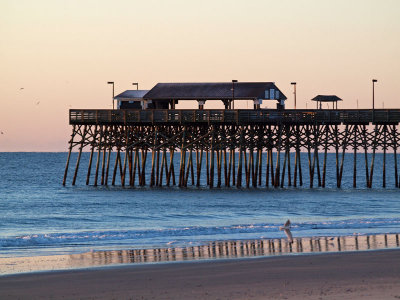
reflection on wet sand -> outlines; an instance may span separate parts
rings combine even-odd
[[[147,249],[90,252],[77,255],[70,255],[70,259],[71,265],[88,266],[94,266],[116,264],[146,263],[197,260],[205,259],[234,258],[240,258],[278,255],[294,253],[308,253],[373,250],[399,247],[399,234],[385,234],[383,235],[349,236],[337,237],[324,237],[302,238],[294,239],[293,243],[289,243],[286,239],[271,239],[228,241],[221,241],[211,242],[205,245],[186,247],[178,247]]]
[[[332,252],[386,249],[400,247],[399,240],[399,234],[383,234],[377,235],[330,237],[295,238],[292,244],[285,239],[270,239],[227,241],[217,241],[208,243],[204,245],[185,247],[171,247],[148,249],[118,250],[112,251],[96,251],[79,254],[29,257],[0,258],[0,275],[25,272],[72,269],[99,266],[126,264],[134,264],[199,260],[208,259],[222,259],[256,257],[282,255],[293,253],[309,253]]]

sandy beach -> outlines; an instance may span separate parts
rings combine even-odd
[[[7,299],[400,299],[400,250],[384,250],[382,251],[371,251],[340,253],[328,253],[313,255],[298,255],[262,258],[222,260],[123,266],[119,267],[23,274],[0,277],[0,299]]]

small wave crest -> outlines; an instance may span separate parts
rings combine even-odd
[[[200,236],[209,240],[219,239],[225,235],[239,239],[247,234],[259,235],[264,237],[268,237],[269,233],[273,238],[282,224],[272,223],[264,223],[262,224],[238,224],[227,226],[218,226],[206,227],[198,226],[160,229],[134,230],[127,230],[121,231],[115,230],[75,232],[49,233],[42,233],[0,238],[0,247],[4,248],[37,247],[94,244],[98,243],[140,241],[144,244],[153,239],[163,240],[167,242],[183,239],[190,241],[195,239]],[[360,232],[364,229],[377,228],[396,228],[400,228],[400,218],[394,219],[359,219],[312,222],[292,222],[292,231],[297,233],[297,235],[306,236],[312,234],[319,235],[326,230],[331,232],[347,230],[352,233],[355,231]]]

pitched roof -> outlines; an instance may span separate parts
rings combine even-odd
[[[160,100],[170,99],[179,100],[217,100],[232,99],[232,82],[210,82],[208,83],[159,83],[150,90],[144,97],[145,99]],[[279,91],[279,97],[274,98],[278,100],[287,100],[286,96],[280,91],[273,82],[236,82],[234,85],[234,99],[265,99],[265,90],[275,89],[275,92]]]
[[[317,96],[310,100],[312,100],[312,101],[329,102],[341,101],[343,100],[335,95],[317,95]]]
[[[130,99],[143,99],[143,96],[150,90],[127,90],[115,96],[114,99],[119,100],[126,100],[126,101]]]

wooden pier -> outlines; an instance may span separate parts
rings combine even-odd
[[[364,155],[365,185],[371,189],[373,185],[376,152],[383,152],[382,187],[386,187],[386,159],[389,154],[393,156],[394,179],[395,187],[400,187],[397,165],[397,150],[399,146],[399,135],[400,109],[378,110],[271,110],[267,109],[249,110],[169,110],[164,109],[146,110],[80,110],[72,109],[69,113],[69,120],[72,130],[67,161],[63,181],[66,185],[72,150],[77,150],[78,154],[72,179],[72,186],[76,183],[82,152],[85,148],[91,152],[86,175],[86,184],[89,185],[94,172],[94,185],[115,185],[118,175],[122,186],[169,186],[176,185],[180,187],[192,186],[227,187],[276,187],[309,185],[312,189],[315,180],[319,187],[325,187],[327,178],[327,162],[328,152],[335,152],[336,180],[336,187],[341,188],[346,153],[353,153],[353,187],[357,187],[357,155]],[[308,163],[306,170],[301,163],[301,155],[307,155]],[[309,183],[304,181],[303,173],[308,172]],[[174,166],[179,159],[179,169]],[[112,153],[115,158],[111,162]],[[291,153],[295,154],[293,159]]]

